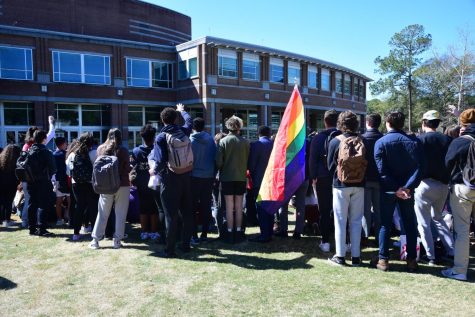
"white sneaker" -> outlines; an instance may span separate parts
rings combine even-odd
[[[86,228],[83,226],[81,226],[80,233],[81,234],[85,235],[86,234],[87,234]]]
[[[115,249],[119,249],[124,245],[122,245],[120,240],[116,238],[113,238],[113,248]]]
[[[322,252],[330,252],[330,244],[328,243],[321,243],[320,242],[319,247]]]
[[[80,239],[80,235],[75,235],[75,233],[72,237],[72,241],[79,241]]]
[[[151,239],[151,234],[150,234],[146,232],[142,232],[140,235],[141,240],[146,240],[150,237]]]
[[[8,228],[10,226],[10,222],[8,221],[3,221],[2,225],[4,226],[2,227]]]
[[[156,232],[154,233],[149,234],[150,239],[154,241],[158,240],[160,238],[160,234]]]
[[[351,243],[347,243],[349,244],[346,244],[346,253],[351,253]]]
[[[94,249],[95,250],[100,248],[99,245],[99,244],[98,240],[94,239],[90,242],[89,247],[90,249]]]
[[[64,224],[65,224],[63,219],[59,219],[56,223],[56,226],[64,226]]]
[[[447,268],[449,269],[443,270],[442,269],[441,274],[445,277],[452,279],[463,281],[465,281],[467,280],[467,276],[464,274],[458,274],[454,272],[452,268]]]

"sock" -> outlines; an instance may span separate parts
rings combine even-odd
[[[236,231],[240,232],[241,231],[241,227],[236,227]]]

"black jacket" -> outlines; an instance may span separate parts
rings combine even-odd
[[[464,135],[469,135],[475,138],[475,124],[470,124],[461,136],[453,140],[448,149],[447,154],[445,158],[445,163],[448,170],[451,174],[450,179],[450,184],[463,184],[462,171],[466,163],[468,152],[469,147],[472,141],[472,140],[467,137],[464,137]]]
[[[368,129],[362,136],[365,141],[365,144],[368,161],[368,164],[366,172],[366,180],[368,181],[379,182],[379,175],[375,160],[374,159],[374,149],[376,141],[384,135],[377,129]]]
[[[337,131],[336,135],[341,134],[336,128],[330,128],[323,131],[314,136],[310,143],[309,160],[309,168],[310,178],[313,179],[324,177],[332,176],[328,168],[326,160],[327,160],[325,149],[325,144],[327,139],[333,131]]]
[[[450,176],[449,172],[445,165],[445,159],[451,140],[449,137],[439,132],[430,132],[419,135],[419,138],[423,147],[423,153],[425,165],[423,171],[422,179],[431,178],[439,181],[445,184],[448,184]]]
[[[52,153],[47,149],[45,145],[41,144],[33,144],[29,150],[29,159],[33,161],[36,170],[32,171],[34,172],[36,182],[50,181],[52,176],[56,173],[56,166],[54,158]]]

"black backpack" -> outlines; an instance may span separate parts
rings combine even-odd
[[[462,175],[464,184],[470,188],[470,189],[475,190],[475,139],[471,136],[465,135],[466,138],[471,140],[467,156],[467,158],[465,166],[462,171]]]
[[[92,179],[93,170],[93,166],[90,160],[89,156],[80,155],[79,153],[76,153],[73,162],[72,177],[76,183],[91,183]]]
[[[16,165],[15,174],[18,180],[22,182],[32,183],[35,182],[35,164],[34,159],[31,158],[30,151],[22,151],[19,158],[18,159]]]

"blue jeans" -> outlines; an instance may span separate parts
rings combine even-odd
[[[385,192],[381,192],[381,228],[379,234],[379,259],[389,259],[389,254],[390,236],[392,227],[393,215],[396,205],[400,211],[401,221],[404,227],[407,239],[407,259],[416,259],[417,255],[416,249],[417,237],[417,227],[415,218],[414,203],[414,198],[412,197],[406,200],[399,199],[395,194],[386,194]]]

